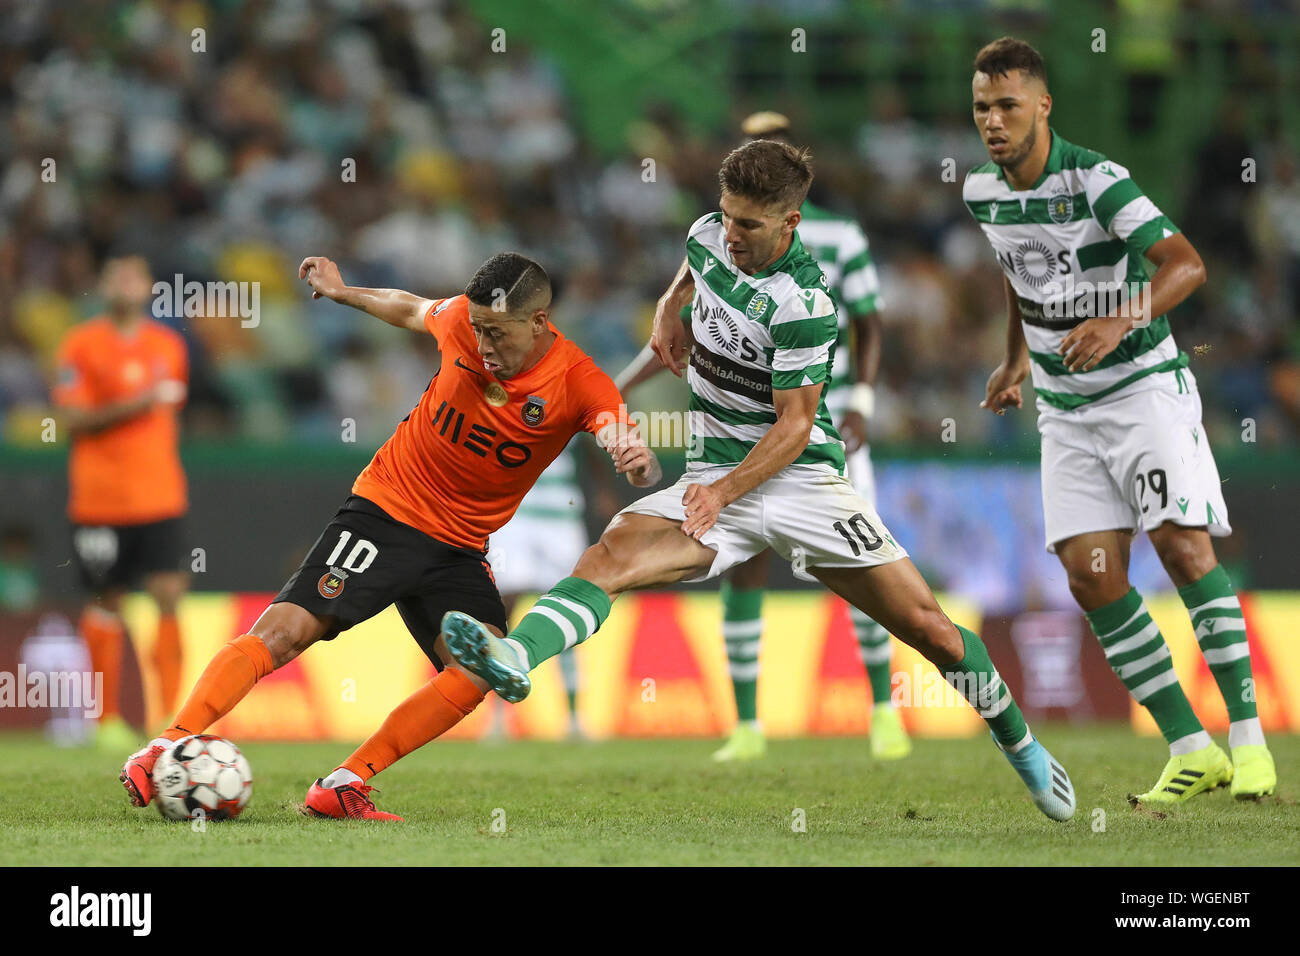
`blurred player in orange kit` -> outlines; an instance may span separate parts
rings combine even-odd
[[[309,787],[305,809],[317,817],[400,820],[374,807],[367,779],[457,724],[483,701],[488,684],[456,665],[447,652],[440,627],[445,612],[465,605],[499,635],[506,630],[506,614],[488,562],[488,537],[508,522],[531,487],[577,432],[592,432],[631,484],[645,488],[661,478],[659,462],[628,421],[621,397],[608,375],[549,322],[552,285],[541,265],[521,255],[502,252],[483,263],[461,295],[433,300],[399,290],[346,287],[335,263],[323,257],[306,258],[298,271],[314,294],[363,311],[395,327],[435,336],[442,363],[416,405],[357,478],[348,497],[296,571],[247,634],[237,636],[214,656],[170,726],[126,762],[120,778],[135,806],[147,806],[154,794],[151,773],[158,756],[174,741],[201,732],[234,707],[263,678],[321,640],[328,640],[395,604],[409,631],[440,673],[395,708],[380,728],[335,770]]]
[[[188,575],[180,569],[183,550],[181,523],[187,509],[186,483],[178,452],[178,413],[187,391],[188,359],[183,336],[146,315],[153,284],[146,260],[133,256],[107,260],[100,279],[107,312],[79,324],[66,335],[59,347],[54,398],[59,422],[71,437],[68,516],[73,526],[72,543],[83,583],[91,593],[80,622],[95,672],[103,675],[103,697],[98,739],[107,749],[128,746],[135,736],[121,719],[119,693],[126,632],[120,613],[122,597],[129,588],[142,584],[158,605],[159,623],[153,658],[164,710],[171,710],[178,692],[182,651],[176,607],[187,589]]]

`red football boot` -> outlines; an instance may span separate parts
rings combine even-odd
[[[322,787],[322,779],[318,778],[308,791],[305,803],[307,810],[312,816],[335,819],[352,818],[372,820],[404,822],[400,816],[378,810],[368,796],[374,787],[364,784],[345,784],[331,788]]]
[[[120,773],[119,778],[132,804],[138,807],[145,807],[150,803],[154,795],[154,788],[152,780],[152,772],[158,758],[166,749],[160,745],[149,745],[129,757]]]

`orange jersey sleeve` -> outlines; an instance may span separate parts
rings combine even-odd
[[[628,424],[626,405],[613,380],[588,357],[583,361],[573,366],[569,373],[569,387],[582,407],[581,424],[583,430],[595,434],[609,424]]]
[[[424,323],[428,332],[441,342],[445,338],[450,334],[450,330],[459,317],[459,309],[448,310],[459,299],[464,299],[463,295],[433,301],[426,311],[424,318]]]
[[[622,402],[613,384],[576,345],[555,330],[556,339],[537,365],[510,379],[498,379],[484,369],[469,321],[467,299],[461,295],[434,303],[425,315],[425,327],[438,338],[442,365],[415,407],[354,483],[353,492],[374,502],[392,517],[448,544],[482,553],[486,548],[488,536],[505,524],[539,476],[577,432],[599,430],[602,415],[619,416]]]

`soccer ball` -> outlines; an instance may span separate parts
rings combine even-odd
[[[243,810],[252,793],[252,773],[248,761],[233,743],[215,735],[201,734],[182,738],[157,758],[152,775],[158,808],[163,817],[172,820],[186,820],[202,815],[205,819],[219,820],[233,818]]]

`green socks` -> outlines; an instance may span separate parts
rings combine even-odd
[[[1133,587],[1125,596],[1110,604],[1087,613],[1088,620],[1103,649],[1108,662],[1135,700],[1149,711],[1171,749],[1173,755],[1188,753],[1209,745],[1210,740],[1182,690],[1173,668],[1171,655],[1160,631],[1150,616],[1140,595]]]
[[[1201,579],[1177,590],[1191,618],[1199,646],[1224,699],[1230,722],[1230,744],[1235,747],[1243,743],[1264,744],[1262,732],[1259,728],[1246,628],[1239,600],[1224,569],[1217,566]]]
[[[1029,731],[1022,713],[994,666],[982,641],[974,632],[957,625],[964,639],[965,653],[962,660],[943,672],[945,678],[975,709],[988,725],[995,739],[1004,749],[1014,752],[1029,741]]]
[[[739,722],[757,720],[756,697],[762,624],[763,589],[735,589],[730,581],[724,580],[720,589],[723,606],[723,632]]]
[[[560,581],[533,606],[507,638],[526,654],[526,666],[531,670],[547,659],[584,641],[597,631],[607,618],[611,609],[611,601],[604,591],[590,582],[576,577],[569,577]]]
[[[878,623],[850,604],[849,612],[859,646],[860,657],[867,673],[874,703],[878,705],[891,703],[892,651],[890,634]]]

